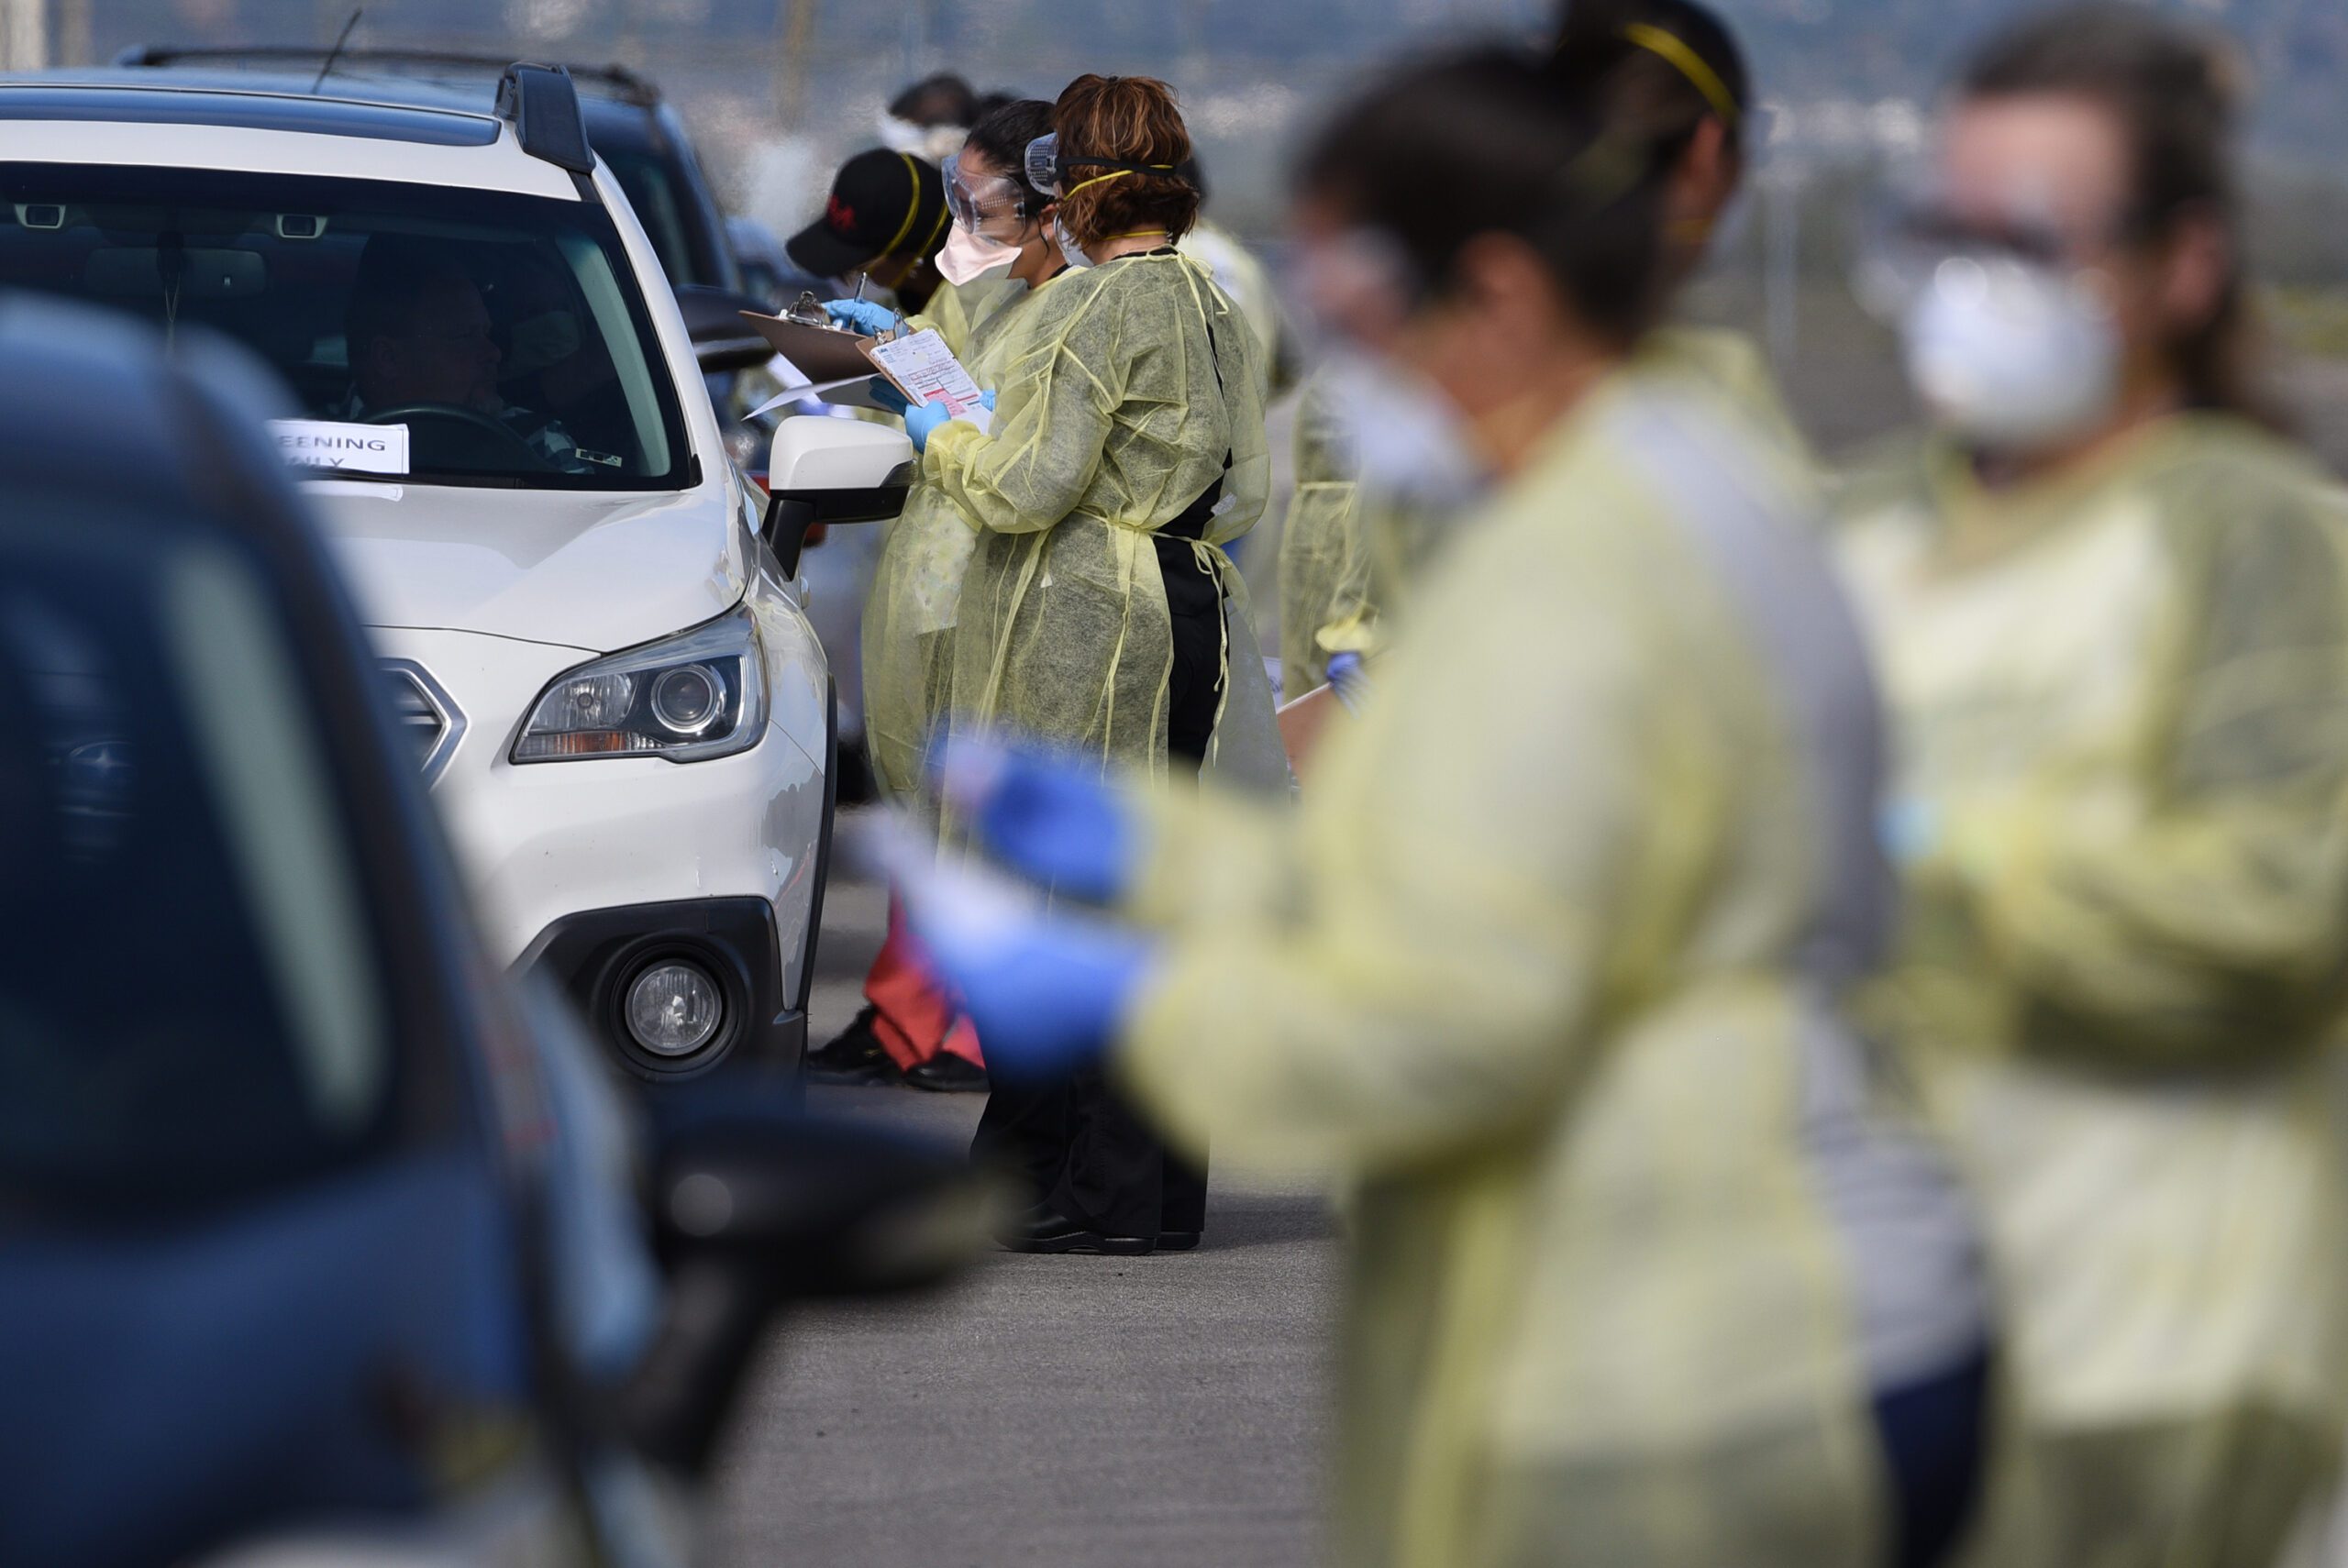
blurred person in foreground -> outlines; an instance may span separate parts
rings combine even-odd
[[[2312,461],[2261,418],[2250,386],[2227,63],[2199,34],[2133,6],[2052,12],[2007,32],[1972,61],[1941,120],[1933,185],[1875,249],[1865,276],[1883,304],[1899,306],[1909,370],[1934,426],[1909,455],[1848,487],[1840,555],[1874,642],[1896,728],[1897,802],[1886,828],[1906,867],[1910,915],[1881,1020],[1917,1069],[1979,1196],[2008,1324],[2015,1443],[1987,1560],[2015,1568],[2264,1568],[2331,1486],[2348,1410],[2348,1200],[2339,1055],[2348,934],[2348,582],[2340,523]]]
[[[1443,518],[1460,505],[1460,476],[1417,443],[1401,438],[1376,372],[1341,356],[1330,375],[1315,379],[1301,402],[1296,430],[1297,487],[1281,538],[1282,687],[1291,700],[1329,679],[1358,701],[1370,663],[1395,635],[1397,618],[1424,571]],[[1660,277],[1674,300],[1700,267],[1723,215],[1739,196],[1748,166],[1747,133],[1754,96],[1746,59],[1722,17],[1698,0],[1571,0],[1560,14],[1551,68],[1557,92],[1596,109],[1619,134],[1652,145],[1662,166]],[[1789,458],[1807,464],[1810,454],[1756,344],[1733,330],[1667,322],[1645,335],[1637,354],[1650,372],[1686,375],[1734,402]]]
[[[918,481],[978,528],[958,608],[950,706],[955,729],[1012,727],[1083,756],[1095,776],[1114,764],[1158,779],[1208,774],[1284,787],[1287,771],[1240,578],[1223,549],[1261,514],[1269,479],[1257,342],[1244,319],[1202,269],[1174,248],[1195,216],[1198,193],[1176,173],[1191,144],[1169,88],[1148,78],[1085,76],[1061,93],[1048,134],[1029,149],[1029,180],[1054,195],[1052,231],[1071,271],[1036,293],[988,356],[1000,392],[991,431],[915,408],[906,426],[923,450]],[[1024,1175],[1040,1198],[1004,1242],[1016,1250],[1139,1254],[1196,1245],[1206,1214],[1203,1164],[1171,1154],[1091,1064],[1057,1078],[993,1088],[973,1147],[980,1156]]]
[[[927,743],[946,721],[952,672],[952,635],[964,570],[978,536],[973,525],[934,482],[917,481],[889,531],[861,615],[863,702],[867,744],[879,787],[887,798],[904,803],[921,793]],[[994,384],[997,353],[1035,292],[1066,270],[1052,232],[1053,199],[1024,180],[1024,149],[1052,129],[1050,103],[1016,101],[982,118],[944,169],[952,230],[936,260],[946,279],[925,312],[906,323],[915,330],[934,327],[982,386]],[[880,1082],[897,1079],[936,1091],[980,1091],[986,1088],[980,1047],[969,1022],[913,958],[900,901],[892,898],[887,940],[865,981],[866,1006],[842,1034],[809,1054],[809,1068],[820,1082]],[[893,325],[893,314],[873,302],[833,301],[826,307],[836,321],[871,332]],[[875,381],[875,392],[894,392],[885,381]]]
[[[1669,296],[1668,147],[1625,136],[1534,57],[1492,51],[1414,67],[1346,107],[1303,163],[1301,271],[1317,315],[1385,367],[1398,404],[1446,442],[1473,499],[1443,530],[1412,628],[1293,812],[1209,790],[1106,789],[1088,767],[975,739],[948,749],[941,788],[1002,866],[1063,896],[1044,911],[973,869],[947,867],[917,889],[914,924],[979,1019],[998,1079],[1095,1059],[1185,1146],[1325,1168],[1351,1198],[1335,1560],[1443,1568],[1552,1563],[1810,1568],[1942,1562],[1966,1526],[1983,1430],[1988,1333],[1969,1216],[1933,1149],[1895,1112],[1837,1005],[1887,940],[1891,881],[1874,835],[1877,709],[1858,633],[1819,547],[1807,475],[1738,402],[1696,379],[1650,370],[1641,347]],[[1080,893],[1115,917],[1069,909]]]
[[[853,155],[836,171],[823,215],[788,238],[785,248],[793,263],[814,276],[834,279],[844,290],[875,304],[893,304],[901,313],[916,313],[928,305],[941,281],[936,259],[950,236],[950,221],[939,167],[909,152],[875,149]]]

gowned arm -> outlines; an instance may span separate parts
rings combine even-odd
[[[922,477],[940,487],[960,513],[980,529],[1004,533],[1040,532],[1056,525],[1074,509],[1098,474],[1120,396],[1108,376],[1114,367],[1095,370],[1064,345],[1018,368],[1000,390],[991,434],[957,420],[933,432],[922,458]]]
[[[2294,1048],[2328,1030],[2348,991],[2348,582],[2331,526],[2320,513],[2272,503],[2232,523],[2201,552],[2179,667],[2180,692],[2148,791],[2132,801],[2056,785],[1951,822],[1951,862],[1972,893],[1979,925],[2032,1003],[2069,1022],[2061,1032],[2133,1060],[2215,1063]]]
[[[1177,1136],[1252,1157],[1369,1171],[1439,1157],[1548,1114],[1585,1055],[1609,999],[1629,980],[1624,959],[1685,890],[1656,848],[1656,823],[1669,819],[1681,843],[1703,840],[1714,766],[1692,756],[1670,700],[1645,680],[1616,618],[1591,605],[1572,635],[1532,650],[1489,628],[1412,646],[1412,657],[1357,730],[1346,734],[1299,814],[1287,910],[1273,903],[1179,927],[1131,1021],[1121,1063],[1129,1082]],[[1519,668],[1504,696],[1469,675],[1511,658]]]

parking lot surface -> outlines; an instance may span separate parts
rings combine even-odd
[[[912,1301],[828,1305],[785,1318],[746,1397],[721,1478],[715,1543],[721,1562],[747,1565],[856,1564],[859,1568],[1060,1568],[1294,1564],[1314,1560],[1335,1259],[1333,1225],[1320,1198],[1294,1185],[1219,1180],[1202,1251],[1139,1259],[991,1255],[953,1293]],[[854,1015],[861,976],[882,934],[883,901],[878,889],[848,884],[828,894],[812,1037],[825,1040]],[[981,1100],[893,1088],[814,1090],[813,1107],[967,1139]]]

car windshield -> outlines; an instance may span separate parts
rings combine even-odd
[[[393,1074],[382,974],[350,834],[290,648],[252,569],[223,542],[190,540],[61,501],[0,513],[0,1216],[95,1206],[140,1211],[224,1199],[340,1163],[381,1138],[392,1110]]]
[[[265,173],[24,163],[0,165],[0,284],[61,293],[143,316],[168,333],[200,326],[238,338],[279,370],[305,408],[308,425],[278,432],[290,458],[324,466],[452,484],[636,490],[683,487],[692,476],[676,392],[617,235],[599,204],[499,193]]]

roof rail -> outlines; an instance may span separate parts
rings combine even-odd
[[[573,81],[565,68],[518,61],[506,68],[498,85],[495,113],[514,125],[517,140],[525,152],[579,175],[592,174],[596,161]]]
[[[120,68],[156,68],[174,65],[247,61],[260,63],[315,63],[326,61],[330,51],[326,46],[185,46],[133,45],[118,52],[113,63]],[[370,63],[391,66],[439,67],[502,74],[511,62],[507,57],[448,50],[393,47],[345,49],[336,60],[337,66]],[[639,106],[651,107],[662,102],[659,85],[623,64],[566,63],[562,67],[576,80],[590,82],[610,90],[611,95]]]

